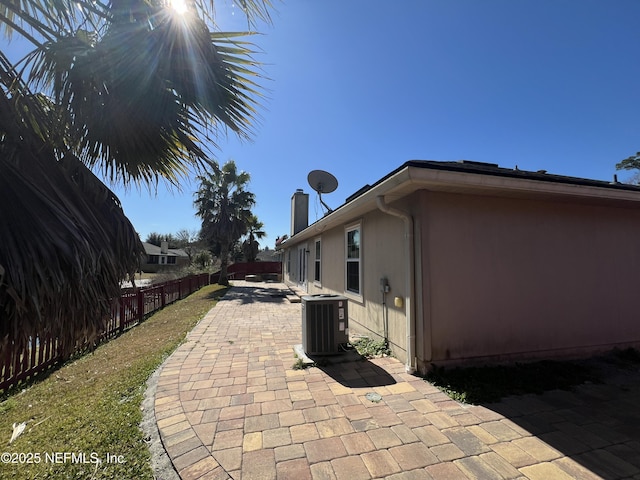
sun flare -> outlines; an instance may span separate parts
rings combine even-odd
[[[170,0],[169,3],[174,12],[178,14],[182,15],[186,13],[188,9],[187,5],[186,0]]]

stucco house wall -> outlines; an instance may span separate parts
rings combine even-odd
[[[388,317],[388,338],[395,355],[404,362],[408,372],[424,371],[431,365],[582,355],[619,346],[640,346],[640,316],[637,305],[637,290],[640,280],[640,188],[609,182],[550,175],[543,171],[528,172],[469,161],[453,162],[409,161],[371,186],[367,186],[334,211],[282,242],[285,264],[290,255],[290,270],[284,269],[286,283],[301,285],[299,274],[300,247],[307,251],[306,288],[307,293],[335,293],[348,296],[351,330],[374,336],[383,337]],[[345,292],[346,229],[357,224],[361,227],[361,296]],[[321,239],[321,282],[314,283],[315,240]],[[379,283],[384,277],[390,288],[384,296]]]
[[[308,294],[331,293],[345,295],[349,302],[349,319],[351,331],[377,339],[384,338],[385,324],[387,324],[388,338],[396,356],[404,361],[406,338],[406,319],[404,306],[396,307],[394,301],[395,296],[403,298],[407,294],[406,273],[407,260],[403,242],[403,224],[401,220],[378,211],[373,211],[361,216],[348,219],[338,227],[319,232],[307,241],[298,244],[286,252],[291,252],[291,261],[290,272],[285,273],[285,281],[289,284],[298,286],[302,285],[297,277],[300,259],[297,249],[304,245],[308,251],[307,285],[306,290]],[[346,248],[345,229],[360,224],[361,232],[361,296],[346,291],[345,282]],[[314,282],[315,240],[321,241],[321,282]],[[389,286],[389,291],[384,296],[380,286],[383,278]]]
[[[640,283],[640,211],[625,204],[598,205],[578,200],[529,199],[430,192],[423,192],[423,250],[429,253],[423,259],[424,278],[422,296],[429,299],[425,306],[425,318],[430,326],[430,334],[421,338],[430,344],[432,362],[489,357],[507,358],[515,354],[534,356],[585,352],[640,341],[640,321],[637,304],[637,287]]]

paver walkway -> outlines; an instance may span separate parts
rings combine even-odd
[[[301,343],[301,305],[290,303],[281,295],[289,290],[282,284],[233,282],[237,285],[210,311],[164,365],[159,378],[155,402],[157,424],[167,452],[182,479],[350,479],[534,479],[640,479],[640,383],[637,371],[602,385],[585,385],[574,393],[555,391],[544,394],[514,397],[490,406],[471,406],[459,404],[422,379],[405,373],[403,364],[392,358],[336,364],[330,367],[295,370],[294,345]],[[372,391],[383,397],[376,404],[365,397]]]

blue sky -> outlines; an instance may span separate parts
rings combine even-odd
[[[269,235],[261,244],[272,248],[277,236],[290,233],[290,198],[297,187],[311,193],[310,222],[322,216],[323,211],[306,181],[308,171],[326,169],[338,178],[339,188],[322,199],[334,209],[363,185],[372,183],[409,159],[453,160],[468,159],[528,170],[546,169],[551,173],[607,180],[613,178],[616,163],[640,149],[640,28],[640,3],[636,0],[597,1],[585,0],[406,0],[395,2],[372,0],[292,0],[277,4],[273,25],[258,25],[262,35],[252,38],[262,52],[255,57],[263,63],[268,92],[252,142],[241,142],[231,135],[219,139],[218,162],[234,159],[239,168],[252,174],[250,189],[257,197],[256,213]],[[200,228],[192,203],[196,182],[185,182],[182,192],[123,190],[115,187],[127,214],[143,238],[150,232],[174,233],[181,229]],[[245,25],[228,5],[219,8],[219,25],[226,30],[243,29]],[[622,180],[632,174],[618,173]]]

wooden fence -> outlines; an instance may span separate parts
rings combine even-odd
[[[243,279],[249,274],[258,275],[263,277],[272,276],[281,281],[282,275],[282,262],[262,261],[259,262],[242,262],[234,263],[228,266],[227,272],[229,280],[238,279]],[[211,283],[216,283],[219,279],[220,271],[212,274],[211,279]]]
[[[104,342],[119,335],[126,330],[138,324],[148,315],[174,302],[187,296],[204,286],[209,284],[209,274],[200,274],[165,282],[148,287],[133,289],[123,289],[121,297],[114,300],[110,317],[106,322],[105,329],[99,337],[98,343]],[[19,382],[35,375],[50,368],[54,365],[68,359],[62,353],[61,345],[58,339],[45,334],[29,339],[26,347],[22,350],[7,348],[4,358],[0,359],[0,390],[6,390]],[[86,345],[77,350],[81,351],[86,349]]]

